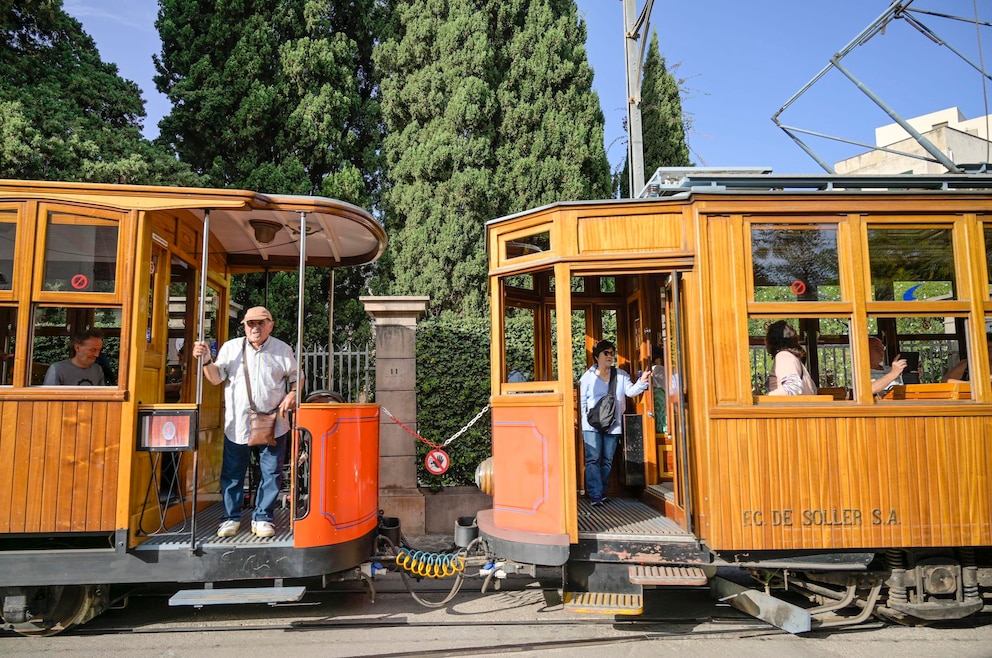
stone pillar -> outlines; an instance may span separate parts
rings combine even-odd
[[[375,319],[376,353],[376,383],[375,402],[388,409],[400,422],[416,432],[417,426],[415,335],[417,321],[426,310],[430,297],[359,297],[365,309]],[[413,536],[425,535],[425,499],[418,487],[417,474],[416,439],[384,413],[380,417],[380,448],[379,485],[380,507],[386,516],[399,517],[404,535]]]

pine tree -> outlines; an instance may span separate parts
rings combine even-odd
[[[163,150],[155,147],[141,135],[144,105],[137,85],[120,77],[116,65],[102,62],[93,40],[84,32],[79,22],[63,12],[61,0],[27,0],[17,3],[5,3],[0,11],[0,138],[0,177],[32,179],[149,184],[197,185],[200,179]]]
[[[686,139],[686,119],[682,113],[681,94],[678,81],[667,68],[665,59],[661,57],[657,33],[653,32],[643,70],[641,97],[641,108],[644,172],[646,181],[660,167],[688,167],[692,165]],[[629,197],[629,162],[625,162],[624,170],[619,177],[620,197]]]
[[[396,7],[392,33],[375,52],[383,74],[382,97],[387,136],[384,142],[389,184],[383,204],[391,237],[389,290],[394,294],[430,295],[433,312],[448,311],[474,318],[486,314],[487,302],[484,224],[492,218],[553,201],[605,196],[609,190],[609,170],[603,147],[603,119],[584,50],[585,32],[573,0],[411,0]]]

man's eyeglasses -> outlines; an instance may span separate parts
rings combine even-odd
[[[265,320],[252,320],[245,323],[248,327],[260,327],[264,326],[267,321]]]

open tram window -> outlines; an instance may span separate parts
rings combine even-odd
[[[47,218],[42,290],[70,293],[114,293],[116,289],[119,221],[58,211],[50,211]]]
[[[756,302],[836,301],[842,300],[839,276],[839,267],[836,226],[820,224],[764,224],[756,223],[751,225],[751,248],[753,283],[753,297]]]
[[[506,306],[504,321],[504,332],[506,363],[506,382],[511,383],[534,381],[536,373],[535,362],[535,339],[537,315],[535,307],[521,306]]]
[[[848,318],[832,317],[814,318],[751,317],[748,322],[749,330],[749,357],[752,394],[756,396],[768,395],[775,358],[767,351],[766,336],[771,325],[779,321],[786,321],[797,334],[800,347],[805,353],[802,359],[815,384],[819,395],[830,395],[836,400],[850,400],[854,379],[851,356],[850,323]]]
[[[96,381],[102,381],[105,386],[117,385],[120,363],[120,339],[122,311],[117,308],[72,307],[37,305],[34,310],[32,352],[29,376],[31,385],[43,385],[53,364],[71,360],[77,352],[73,345],[73,338],[89,331],[97,331],[102,337],[100,351],[94,362],[102,371],[102,377]],[[99,385],[91,377],[80,375],[70,385]],[[87,369],[94,361],[84,357],[82,361]]]
[[[952,241],[952,229],[931,226],[922,227],[904,226],[869,226],[867,232],[871,279],[872,301],[932,301],[957,299],[955,280],[955,268]]]

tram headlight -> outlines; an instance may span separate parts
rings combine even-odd
[[[475,471],[475,483],[479,489],[488,495],[492,496],[494,489],[493,459],[491,456],[478,465]]]

